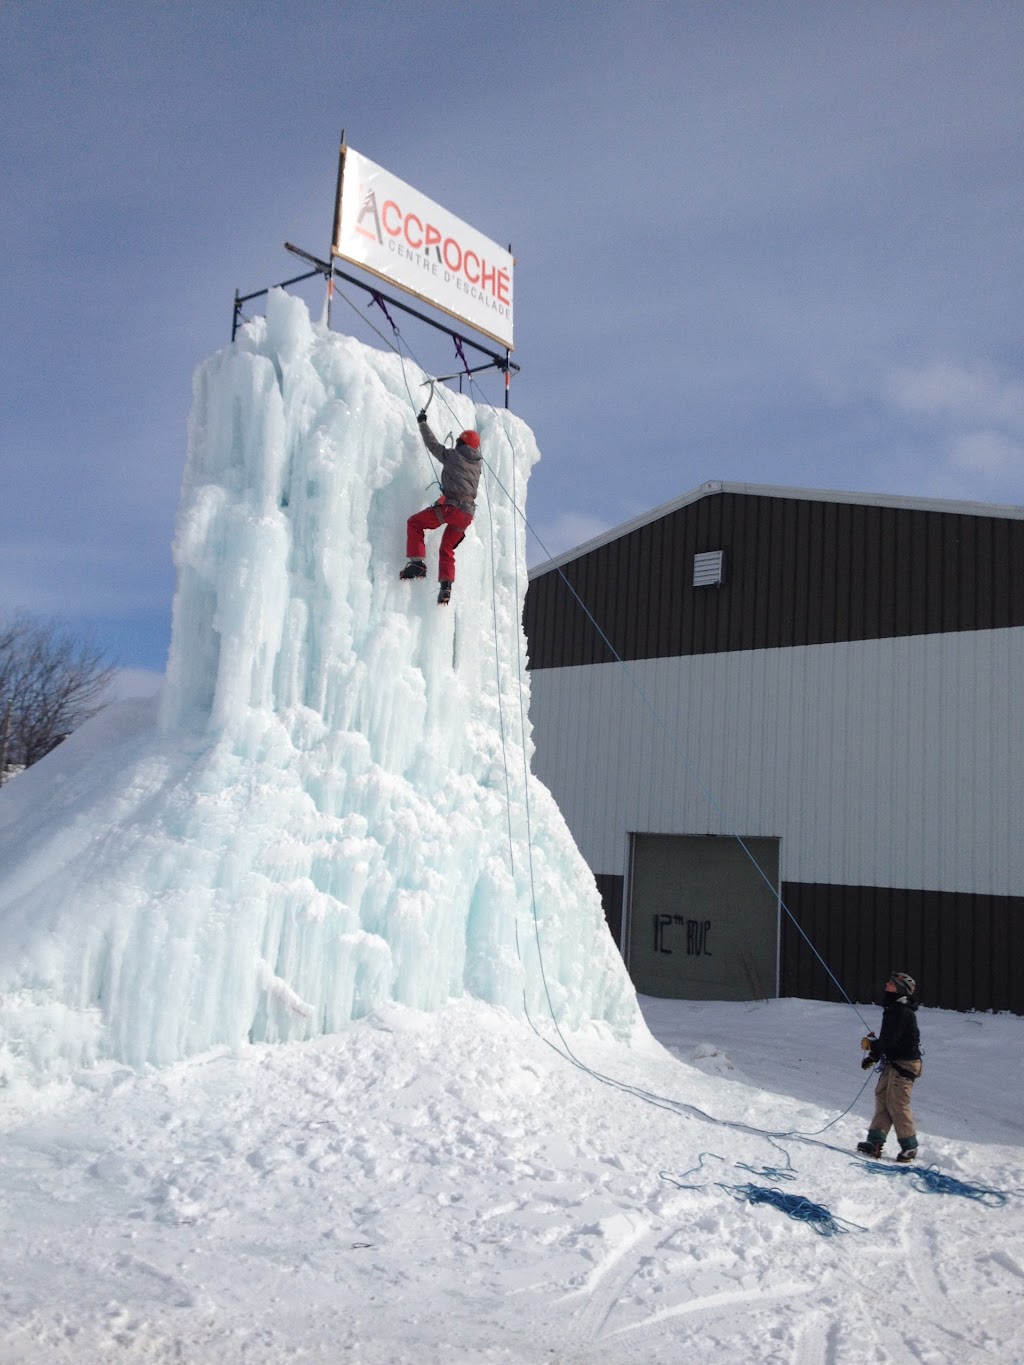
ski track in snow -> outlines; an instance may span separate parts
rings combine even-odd
[[[219,1054],[141,1077],[116,1067],[83,1075],[77,1084],[21,1097],[0,1138],[0,1363],[186,1362],[500,1362],[504,1365],[753,1360],[781,1365],[965,1365],[1023,1360],[1024,1199],[997,1208],[911,1189],[912,1170],[883,1177],[844,1153],[861,1133],[867,1102],[823,1136],[840,1149],[784,1142],[798,1176],[789,1186],[865,1230],[825,1239],[775,1209],[739,1201],[722,1185],[768,1184],[735,1164],[778,1164],[780,1154],[761,1138],[656,1108],[603,1086],[500,1011],[463,1002],[434,1017],[394,1007],[337,1037]],[[654,1048],[626,1049],[594,1032],[573,1041],[576,1054],[599,1069],[725,1117],[773,1128],[830,1115],[732,1079],[704,1075]],[[814,1019],[840,1056],[856,1031],[834,1006],[779,1001],[750,1016],[736,1007],[674,1005],[674,1019],[698,1018],[745,1073]],[[951,1175],[1008,1190],[1024,1185],[1021,1148],[934,1140],[926,1154]],[[926,1010],[923,1027],[936,1042],[969,1026],[954,1016]],[[1021,1040],[1022,1020],[990,1019],[994,1041]],[[660,1176],[691,1171],[702,1152],[711,1154],[684,1190]],[[855,1093],[854,1058],[841,1081]],[[1007,1098],[1001,1123],[1010,1122],[1016,1100]],[[1006,1052],[994,1048],[993,1076]]]

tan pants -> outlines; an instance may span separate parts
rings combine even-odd
[[[888,1062],[883,1068],[875,1090],[875,1112],[870,1125],[871,1129],[887,1135],[893,1126],[899,1139],[915,1136],[915,1125],[910,1106],[913,1079],[901,1075]],[[916,1079],[922,1073],[922,1061],[901,1061],[898,1065],[904,1071],[913,1072]]]

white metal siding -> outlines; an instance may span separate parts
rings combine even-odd
[[[1015,628],[541,670],[530,675],[536,773],[553,792],[588,863],[596,873],[622,873],[625,832],[734,834],[782,838],[782,880],[1007,895],[1024,895],[1024,628]]]

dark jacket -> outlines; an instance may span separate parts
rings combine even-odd
[[[884,1007],[881,1029],[878,1038],[873,1041],[869,1050],[870,1057],[875,1061],[882,1059],[892,1062],[919,1061],[921,1057],[919,1029],[916,1017],[917,1004],[911,1003],[905,996]]]
[[[423,442],[428,452],[442,464],[441,489],[446,502],[455,505],[471,515],[475,513],[476,496],[482,467],[482,459],[479,452],[460,442],[452,448],[447,447],[437,440],[426,421],[420,421],[418,425]]]

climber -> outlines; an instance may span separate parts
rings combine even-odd
[[[917,1155],[918,1141],[910,1105],[911,1090],[922,1071],[919,1029],[916,1017],[916,981],[906,973],[894,971],[886,981],[883,1002],[883,1018],[879,1037],[869,1034],[861,1043],[867,1054],[861,1064],[865,1070],[882,1062],[882,1068],[875,1092],[875,1112],[865,1141],[857,1143],[857,1151],[864,1155],[879,1158],[891,1127],[895,1127],[901,1150],[895,1159],[900,1163],[912,1162]]]
[[[455,575],[455,550],[462,541],[475,513],[476,496],[483,460],[479,453],[480,439],[476,431],[466,430],[460,433],[453,448],[448,448],[436,439],[428,424],[425,408],[417,416],[421,437],[428,453],[443,466],[441,478],[441,495],[435,503],[407,520],[407,550],[408,562],[399,575],[403,579],[425,578],[427,573],[425,561],[425,531],[445,525],[439,550],[439,604],[448,604]]]

